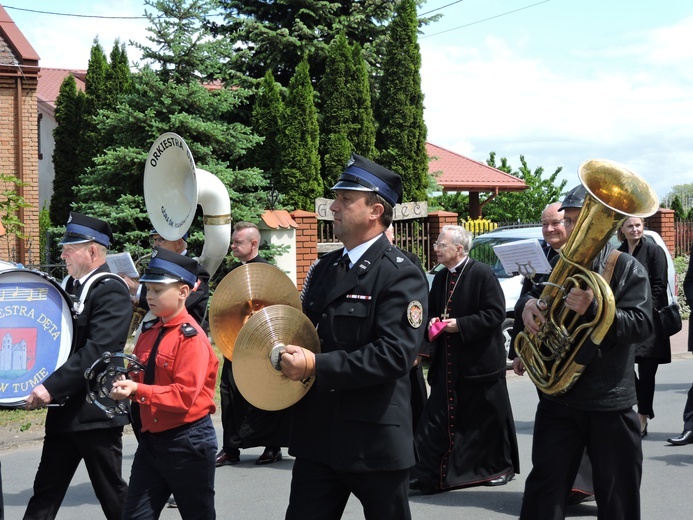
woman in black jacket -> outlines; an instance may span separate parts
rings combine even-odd
[[[653,311],[654,333],[640,344],[636,349],[636,361],[638,368],[636,376],[636,389],[642,437],[647,436],[647,425],[648,419],[654,418],[653,403],[655,384],[655,376],[659,364],[669,363],[671,359],[671,351],[670,340],[663,332],[657,316],[657,311],[668,304],[667,288],[668,272],[666,255],[663,249],[651,239],[644,235],[644,229],[643,220],[638,217],[628,217],[622,224],[618,230],[618,238],[623,241],[618,250],[631,254],[643,265],[648,273],[652,295]]]

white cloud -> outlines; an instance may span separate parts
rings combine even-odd
[[[629,44],[597,52],[576,52],[568,56],[533,55],[523,40],[513,41],[491,36],[475,45],[441,45],[427,38],[421,41],[423,63],[422,76],[429,141],[483,162],[491,151],[508,158],[512,166],[519,166],[519,155],[524,154],[531,168],[543,166],[549,174],[562,165],[570,185],[577,183],[576,168],[585,159],[600,157],[622,162],[651,182],[661,197],[674,185],[693,182],[693,124],[692,72],[688,66],[693,49],[693,17],[671,27],[653,29],[629,34]]]

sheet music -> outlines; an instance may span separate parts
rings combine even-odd
[[[496,245],[493,248],[503,267],[508,274],[522,274],[527,273],[546,274],[550,273],[552,269],[538,240],[536,239],[527,239]]]
[[[132,278],[138,278],[139,274],[131,257],[130,253],[126,251],[121,253],[109,254],[106,257],[106,261],[111,272],[119,274],[124,274]]]

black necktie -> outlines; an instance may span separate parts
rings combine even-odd
[[[153,384],[155,379],[156,361],[155,362],[158,351],[158,348],[160,343],[168,329],[163,326],[160,330],[156,340],[150,352],[143,379],[143,383],[149,385]]]
[[[77,294],[81,285],[81,284],[78,279],[73,281],[72,290],[72,294]]]
[[[339,282],[349,270],[349,266],[350,260],[349,256],[345,253],[340,259],[335,267],[335,274],[336,282]]]

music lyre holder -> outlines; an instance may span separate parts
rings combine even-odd
[[[563,300],[567,295],[567,291],[563,285],[553,283],[546,280],[542,282],[535,282],[533,278],[536,274],[536,270],[532,266],[531,261],[523,264],[518,263],[517,266],[519,274],[530,281],[533,286],[552,286],[558,288],[563,294]]]
[[[100,408],[110,419],[117,415],[126,415],[129,411],[126,400],[120,401],[111,398],[110,393],[114,382],[121,376],[128,378],[133,373],[137,373],[146,369],[136,356],[119,352],[114,353],[106,352],[89,367],[84,374],[86,380],[87,392],[86,401]],[[100,364],[106,364],[102,372],[95,372]],[[112,402],[112,407],[98,400],[99,398]],[[90,382],[95,383],[97,392],[91,389]]]

